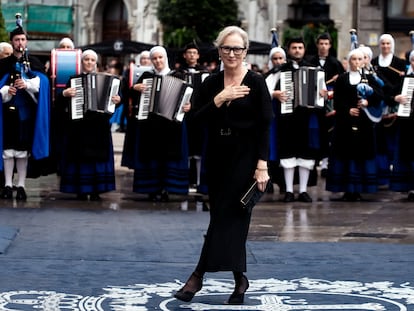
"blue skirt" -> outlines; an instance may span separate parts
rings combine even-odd
[[[394,155],[393,168],[391,174],[389,189],[396,192],[407,192],[414,189],[414,159],[406,154],[401,154],[405,152],[400,150],[402,149],[401,141],[406,138],[401,136],[401,128],[398,128],[395,141],[400,143],[396,143],[394,151]]]
[[[60,168],[61,172],[60,191],[66,193],[86,194],[95,193],[102,193],[111,191],[116,189],[115,179],[114,156],[112,140],[111,140],[110,144],[108,161],[102,162],[78,162],[70,161],[63,156]]]
[[[144,193],[148,194],[159,193],[164,190],[170,193],[177,194],[188,194],[189,188],[189,152],[187,140],[187,129],[183,121],[181,133],[181,157],[177,160],[160,159],[143,161],[136,157],[135,157],[133,165],[134,169],[133,192],[138,193]]]
[[[370,193],[374,193],[378,191],[377,166],[376,159],[355,160],[341,159],[331,157],[329,160],[327,177],[326,182],[326,190],[333,192],[347,192]]]

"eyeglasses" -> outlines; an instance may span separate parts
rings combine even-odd
[[[234,55],[240,55],[247,49],[244,47],[238,47],[224,46],[220,46],[221,51],[225,54],[230,54],[231,51],[233,51]]]

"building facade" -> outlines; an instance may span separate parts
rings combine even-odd
[[[156,17],[158,0],[2,0],[2,9],[8,30],[14,27],[14,14],[19,11],[24,11],[23,16],[27,23],[31,46],[31,50],[46,53],[56,46],[61,37],[68,36],[72,38],[77,46],[83,46],[94,43],[115,40],[128,40],[154,44],[162,44],[162,26]],[[270,44],[271,36],[270,29],[276,26],[280,38],[282,38],[285,30],[294,26],[330,22],[338,32],[337,41],[337,57],[341,58],[346,56],[350,47],[350,37],[349,30],[354,27],[358,32],[359,42],[371,46],[375,54],[378,50],[377,41],[380,34],[385,32],[389,28],[396,39],[396,53],[401,55],[411,48],[411,42],[408,33],[411,29],[405,29],[412,23],[413,9],[410,0],[318,0],[238,0],[239,8],[238,14],[241,25],[248,33],[251,40]],[[69,30],[51,32],[51,26],[61,24],[62,15],[66,18],[65,22],[70,24]],[[258,63],[263,61],[265,57],[252,55],[250,61]],[[43,16],[44,20],[31,21],[34,16]],[[62,9],[61,16],[57,13],[58,9]],[[40,15],[35,9],[44,11]],[[36,25],[40,26],[30,31]],[[70,10],[70,19],[67,15]]]

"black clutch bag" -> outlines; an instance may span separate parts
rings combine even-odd
[[[256,204],[267,191],[271,185],[271,181],[269,180],[266,185],[265,190],[264,192],[263,192],[259,190],[257,185],[257,181],[255,180],[246,192],[245,192],[240,201],[243,209],[248,210],[246,211],[251,212],[253,208]]]

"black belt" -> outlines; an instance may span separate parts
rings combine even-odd
[[[220,136],[231,136],[232,134],[233,133],[234,136],[234,131],[232,132],[232,129],[230,128],[221,128],[220,131]]]
[[[252,135],[253,132],[254,134],[254,129],[243,129],[227,127],[221,127],[223,128],[219,128],[219,135],[221,136],[228,137],[247,136]]]
[[[6,103],[5,106],[6,107],[8,111],[12,111],[12,112],[16,111],[17,107],[16,108],[15,104],[10,104]]]

